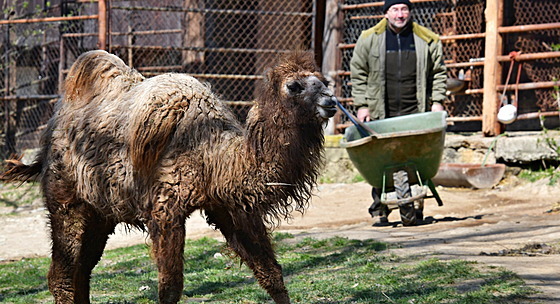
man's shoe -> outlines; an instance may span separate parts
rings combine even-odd
[[[379,216],[375,222],[374,222],[372,226],[389,226],[390,224],[387,217],[385,216]]]

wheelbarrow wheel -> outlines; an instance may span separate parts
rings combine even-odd
[[[398,199],[407,198],[411,197],[411,191],[410,186],[408,180],[408,176],[407,172],[403,170],[398,171],[393,173],[393,181],[396,194]],[[403,226],[415,226],[417,221],[416,216],[416,210],[414,206],[414,202],[406,204],[400,205],[399,208],[401,219]]]

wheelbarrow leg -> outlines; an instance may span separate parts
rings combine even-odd
[[[438,204],[438,206],[443,206],[443,202],[437,191],[433,182],[430,178],[427,182],[427,184]]]

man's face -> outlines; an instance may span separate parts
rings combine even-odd
[[[388,9],[385,16],[390,24],[393,28],[399,30],[405,27],[409,21],[411,17],[409,7],[405,4],[395,4]]]

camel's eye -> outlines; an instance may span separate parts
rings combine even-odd
[[[292,81],[288,83],[287,83],[286,87],[291,95],[295,95],[301,93],[304,89],[303,85],[298,81]]]

